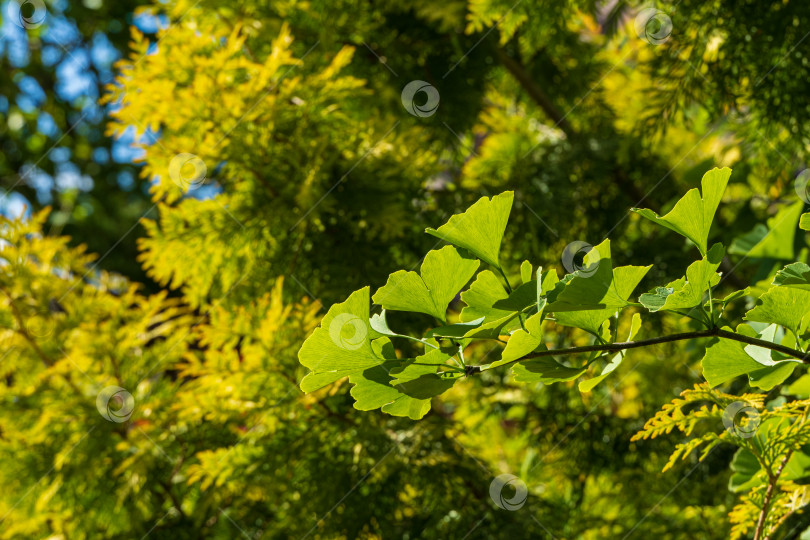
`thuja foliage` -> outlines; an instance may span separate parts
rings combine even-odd
[[[145,294],[140,286],[94,267],[98,259],[81,248],[69,248],[69,238],[44,234],[47,212],[39,212],[28,221],[0,219],[0,462],[0,538],[234,538],[242,534],[273,538],[330,535],[337,530],[351,539],[378,531],[387,536],[461,537],[466,533],[454,521],[470,522],[481,514],[490,477],[444,431],[441,419],[407,427],[407,439],[396,435],[402,421],[365,415],[347,416],[342,395],[307,396],[297,390],[300,367],[295,357],[296,346],[317,323],[318,302],[284,302],[281,279],[269,283],[246,276],[241,286],[250,288],[251,301],[228,306],[222,298],[195,311],[188,299],[200,293],[189,284],[189,297]],[[526,514],[513,519],[495,516],[486,530],[532,530],[532,518]],[[351,492],[351,511],[329,512],[362,479],[364,489]],[[109,387],[115,387],[122,402],[110,401]],[[437,469],[447,478],[436,483]],[[431,519],[452,514],[456,519]]]
[[[753,285],[718,298],[712,293],[723,278],[718,269],[727,251],[721,243],[708,244],[710,228],[732,173],[729,168],[711,170],[703,176],[700,189],[691,189],[663,217],[648,209],[632,209],[638,214],[688,239],[696,249],[696,260],[684,269],[684,276],[639,295],[635,291],[652,266],[619,266],[621,255],[612,253],[610,239],[582,249],[573,260],[573,271],[560,277],[554,267],[546,269],[527,259],[519,266],[520,282],[511,282],[499,256],[513,201],[513,192],[482,198],[463,213],[452,216],[443,226],[425,231],[438,239],[436,248],[426,254],[418,271],[396,271],[372,295],[369,286],[354,292],[344,302],[333,305],[299,351],[299,362],[310,370],[299,386],[311,393],[348,376],[355,408],[420,419],[431,409],[431,399],[480,372],[511,368],[515,382],[551,384],[577,380],[580,392],[589,392],[616,370],[630,350],[671,342],[697,341],[703,351],[702,370],[707,383],[687,392],[648,422],[636,439],[655,437],[677,428],[689,436],[700,421],[715,420],[707,433],[677,447],[669,464],[702,446],[704,458],[717,444],[727,442],[741,447],[732,467],[742,467],[731,481],[744,496],[731,515],[737,538],[753,529],[756,539],[772,533],[805,500],[804,488],[790,482],[810,474],[810,454],[802,451],[810,433],[805,427],[810,401],[795,401],[764,407],[764,395],[727,395],[711,389],[743,376],[751,386],[768,392],[783,383],[810,358],[810,266],[798,261],[779,270],[766,288]],[[674,334],[646,335],[644,321],[668,312],[694,319],[699,328]],[[465,349],[480,339],[502,343],[502,350],[489,364],[475,365],[465,360]],[[426,332],[420,336],[401,334],[387,321],[389,312],[409,312],[423,317]],[[576,327],[592,335],[592,344],[567,348],[547,347],[561,327]],[[396,344],[403,340],[418,342],[422,352],[406,359],[400,356]],[[738,319],[728,307],[750,299],[756,303]],[[741,409],[756,413],[756,427],[739,414]],[[629,335],[618,335],[619,321],[629,320]],[[700,401],[712,402],[711,408],[691,409],[687,406]],[[460,313],[450,309],[458,295],[461,305]],[[799,224],[806,229],[809,221],[806,213]],[[382,310],[371,315],[371,302]]]

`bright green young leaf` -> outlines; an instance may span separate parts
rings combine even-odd
[[[442,377],[437,374],[438,367],[449,359],[450,355],[440,349],[434,349],[424,355],[407,361],[391,359],[382,364],[351,375],[349,379],[352,384],[351,394],[355,401],[354,407],[359,410],[367,411],[379,408],[384,412],[396,416],[407,416],[414,420],[421,419],[430,409],[431,398],[442,393],[452,387],[455,379]],[[392,348],[386,337],[375,341],[375,345],[390,352],[381,354],[388,358],[392,356]]]
[[[377,336],[372,334],[373,330],[369,328],[369,288],[365,287],[351,294],[345,302],[333,305],[322,320],[320,325],[304,343],[298,354],[300,363],[311,370],[300,383],[302,391],[309,393],[349,375],[355,374],[382,363],[383,359],[372,350],[370,339]]]
[[[749,295],[751,291],[751,287],[747,287],[744,289],[738,290],[728,294],[727,296],[721,299],[715,299],[714,302],[725,306],[732,302],[745,297]],[[707,304],[708,307],[708,301]]]
[[[509,314],[509,310],[494,308],[495,304],[502,300],[506,300],[509,296],[502,283],[492,271],[484,270],[479,272],[476,278],[467,290],[461,293],[460,298],[467,305],[462,310],[460,317],[462,321],[471,321],[483,317],[488,321],[499,319]]]
[[[518,318],[519,312],[512,312],[507,315],[499,319],[489,321],[479,326],[468,331],[463,337],[467,339],[498,339],[501,335],[510,333],[513,330],[520,327],[520,322]]]
[[[546,308],[549,312],[554,312],[557,324],[582,328],[596,334],[604,322],[622,308],[629,304],[628,298],[651,267],[628,266],[613,268],[609,240],[605,240],[586,255],[584,265],[588,265],[591,255],[599,263],[595,271],[584,274],[577,272],[569,275],[555,286],[554,299]]]
[[[466,337],[491,338],[497,337],[504,326],[508,330],[520,326],[517,314],[536,304],[537,283],[533,280],[520,286],[511,293],[507,293],[503,286],[494,273],[488,270],[484,270],[477,275],[476,279],[467,290],[461,293],[461,300],[467,305],[461,310],[460,319],[464,322],[472,322],[484,317],[484,322],[479,329],[468,333]]]
[[[775,323],[783,326],[797,334],[803,326],[803,320],[810,315],[810,290],[799,289],[791,287],[773,287],[761,296],[757,302],[756,307],[746,313],[745,320],[766,323]]]
[[[516,330],[510,337],[504,350],[501,355],[501,359],[494,362],[489,366],[490,369],[515,361],[532,352],[540,346],[543,342],[542,338],[541,325],[543,318],[543,313],[536,313],[527,319],[525,323],[526,330],[520,329]]]
[[[717,209],[729,180],[732,170],[728,168],[719,169],[715,168],[707,172],[703,177],[701,183],[702,197],[700,191],[696,188],[689,191],[679,200],[671,211],[663,216],[659,216],[650,209],[632,209],[641,215],[690,239],[698,248],[702,255],[706,256],[709,231]]]
[[[579,377],[585,373],[586,368],[579,368],[569,367],[561,364],[551,357],[542,357],[515,364],[512,370],[516,382],[529,383],[534,383],[541,382],[545,384],[549,384],[573,380]]]
[[[569,274],[570,279],[561,281],[557,285],[558,291],[553,302],[548,305],[547,310],[553,312],[588,310],[599,309],[621,308],[628,305],[628,298],[638,284],[651,267],[626,266],[613,269],[611,257],[610,241],[606,240],[587,253],[583,264],[592,269],[594,264],[599,264],[595,270],[584,274],[579,271]]]
[[[773,280],[773,285],[782,286],[794,287],[802,289],[810,290],[810,266],[801,262],[798,262],[785,266],[782,270],[778,271]]]
[[[713,338],[709,344],[702,362],[703,374],[707,382],[713,387],[743,375],[748,375],[750,385],[767,390],[785,381],[800,362],[793,360],[787,360],[781,361],[767,360],[757,354],[755,349],[750,349],[763,363],[759,361],[746,352],[746,344],[737,341],[721,338]],[[762,335],[757,333],[750,325],[742,324],[737,327],[736,332],[745,336],[764,339]]]
[[[622,351],[613,356],[611,361],[605,366],[600,375],[584,381],[581,381],[578,386],[580,392],[589,392],[609,375],[620,365],[624,358],[626,351]],[[638,312],[632,315],[630,331],[627,340],[628,342],[634,339],[641,327],[641,316]]]
[[[466,249],[480,259],[493,267],[500,268],[499,255],[502,240],[514,199],[514,192],[508,191],[490,198],[483,197],[476,202],[463,213],[454,215],[443,225],[437,229],[427,228],[426,232],[459,247]]]
[[[420,273],[400,270],[389,276],[387,283],[374,294],[373,301],[386,309],[424,313],[433,316],[442,322],[446,322],[446,313],[448,305],[474,274],[480,263],[476,260],[464,257],[452,246],[446,246],[438,250],[429,251],[420,267]]]
[[[386,311],[383,309],[380,314],[373,314],[370,319],[369,324],[372,329],[382,335],[392,337],[402,337],[402,335],[391,330],[388,325],[386,317]]]
[[[734,239],[729,249],[730,254],[746,255],[748,257],[788,260],[793,259],[794,255],[793,245],[796,233],[796,227],[804,205],[804,201],[798,201],[793,204],[784,207],[773,216],[767,220],[767,226],[763,224],[757,224],[753,230]]]
[[[532,280],[532,264],[528,260],[524,260],[520,267],[521,278],[521,282],[524,284]]]
[[[810,213],[806,213],[801,215],[800,220],[799,227],[804,230],[810,230]]]
[[[652,312],[656,312],[660,310],[676,310],[693,308],[700,305],[704,295],[709,288],[714,286],[719,282],[720,278],[716,271],[722,261],[724,254],[723,246],[718,243],[713,245],[706,256],[690,265],[687,269],[685,277],[671,283],[666,287],[658,287],[655,291],[643,294],[639,297],[639,302]]]

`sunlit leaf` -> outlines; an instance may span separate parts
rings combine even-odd
[[[783,260],[790,260],[795,256],[793,247],[797,224],[804,205],[804,201],[798,201],[793,204],[784,207],[775,215],[767,220],[767,226],[763,224],[757,224],[753,230],[734,239],[729,248],[729,253],[743,255],[754,258],[771,258]]]
[[[790,287],[773,287],[760,297],[755,307],[746,313],[745,320],[767,323],[774,323],[784,326],[797,334],[800,329],[807,324],[806,318],[810,313],[810,290],[801,289]]]
[[[370,341],[372,330],[368,327],[370,302],[368,286],[349,295],[348,299],[342,303],[334,304],[323,318],[320,325],[303,344],[298,355],[300,363],[312,371],[303,378],[300,387],[305,392],[311,392],[349,375],[361,372],[384,362],[372,349]]]
[[[686,276],[675,281],[664,287],[659,287],[653,292],[642,294],[639,298],[639,302],[652,312],[663,310],[674,310],[687,309],[699,306],[705,293],[719,282],[720,278],[716,271],[722,261],[724,254],[723,246],[717,242],[709,251],[707,255],[701,260],[691,264],[687,269]]]
[[[495,267],[500,269],[499,254],[502,240],[512,206],[514,195],[510,190],[490,198],[483,197],[471,206],[463,213],[452,216],[446,223],[437,229],[427,228],[426,232],[457,246],[466,249],[483,261]]]
[[[516,382],[529,383],[534,383],[541,382],[545,384],[550,384],[558,382],[562,382],[576,379],[585,373],[586,369],[570,367],[561,364],[551,357],[542,357],[515,364],[512,370]]]
[[[702,255],[706,256],[709,231],[717,209],[729,180],[732,170],[728,168],[719,169],[715,168],[707,172],[702,178],[701,187],[702,192],[695,188],[687,192],[665,216],[659,216],[650,209],[632,209],[641,215],[690,239],[698,248]]]
[[[420,273],[400,270],[389,276],[386,285],[377,290],[373,297],[374,302],[389,310],[410,311],[431,315],[442,322],[446,322],[446,314],[449,303],[468,282],[479,266],[479,261],[462,256],[453,246],[446,246],[438,250],[430,251],[426,256],[420,269]]]

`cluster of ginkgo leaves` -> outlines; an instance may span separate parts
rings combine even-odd
[[[687,268],[684,276],[632,299],[634,291],[651,266],[614,266],[609,239],[581,253],[575,271],[559,278],[555,269],[534,268],[529,260],[520,266],[521,283],[513,287],[499,261],[499,253],[513,200],[512,191],[482,199],[438,228],[426,232],[450,244],[427,253],[418,272],[397,270],[371,297],[369,287],[353,292],[345,302],[333,305],[299,353],[300,363],[311,370],[300,385],[305,392],[315,391],[348,375],[356,408],[363,410],[382,408],[383,412],[419,419],[430,409],[430,399],[446,391],[458,380],[477,372],[511,364],[516,381],[551,383],[580,379],[604,363],[602,371],[580,382],[579,390],[588,392],[619,366],[627,349],[671,341],[710,337],[702,364],[705,377],[712,387],[746,374],[752,386],[767,390],[785,381],[805,359],[810,319],[810,265],[793,262],[777,273],[772,285],[738,324],[723,317],[726,306],[753,294],[750,287],[718,299],[711,295],[722,276],[717,271],[726,251],[722,244],[707,245],[711,224],[732,172],[729,168],[710,170],[702,179],[702,191],[692,189],[663,217],[647,209],[635,209],[641,215],[684,236],[694,244],[702,256]],[[700,321],[704,330],[635,341],[644,313],[674,312]],[[545,337],[551,333],[549,325],[576,327],[594,335],[594,346],[549,351]],[[422,338],[400,334],[388,327],[386,312],[403,311],[423,314],[436,321]],[[504,343],[500,358],[483,367],[466,364],[464,350],[475,340],[496,340]],[[394,343],[398,339],[417,341],[424,347],[424,354],[411,358],[397,358]],[[616,322],[627,307],[633,310],[629,336],[621,342]],[[464,305],[455,323],[448,322],[448,307],[458,294]],[[584,355],[587,359],[562,362],[553,357]],[[371,301],[383,308],[379,314],[370,315]],[[806,214],[800,224],[806,228],[809,220]]]
[[[609,240],[583,250],[574,261],[574,271],[560,278],[555,269],[535,268],[529,260],[520,265],[520,284],[512,285],[498,258],[513,201],[513,192],[483,198],[438,228],[426,232],[449,244],[427,253],[418,272],[398,270],[371,296],[369,286],[354,292],[345,302],[333,305],[299,352],[299,362],[310,370],[300,387],[310,393],[348,376],[356,408],[421,419],[430,409],[431,400],[461,380],[480,372],[509,365],[517,382],[550,384],[579,379],[579,391],[589,392],[618,368],[628,350],[662,343],[700,339],[705,347],[701,366],[708,385],[696,390],[692,400],[734,401],[735,397],[714,392],[711,388],[745,375],[750,386],[768,391],[785,382],[810,354],[810,266],[797,261],[778,271],[768,289],[748,287],[715,299],[712,293],[723,276],[717,271],[727,251],[721,243],[708,246],[710,227],[732,173],[729,168],[712,170],[664,216],[644,208],[633,211],[689,239],[697,248],[701,257],[687,267],[684,276],[633,298],[633,293],[651,266],[614,266]],[[749,473],[748,496],[732,516],[738,535],[755,527],[740,515],[781,508],[771,492],[778,481],[778,463],[758,455],[758,469]],[[774,455],[787,457],[805,445],[803,407],[773,414],[775,418],[752,442],[737,444],[748,453],[787,440]],[[668,406],[636,438],[654,437],[677,428],[688,434],[703,417],[723,416],[714,408],[708,416]],[[666,312],[693,318],[699,330],[636,339],[645,317]],[[386,321],[388,311],[412,312],[432,319],[429,330],[420,337],[395,332]],[[593,336],[592,345],[548,349],[556,326],[580,328]],[[499,357],[485,365],[473,365],[465,360],[465,350],[477,339],[504,343]],[[714,433],[677,447],[671,463],[707,442],[703,455],[720,442],[738,442],[732,435]],[[739,322],[728,317],[727,305],[749,299],[754,305]],[[409,358],[398,357],[397,339],[417,342],[422,352]],[[766,530],[764,517],[756,528],[757,536],[779,524],[773,512]],[[618,335],[619,319],[629,318],[629,336]],[[763,409],[762,398],[739,397],[744,403],[754,402],[753,410]],[[459,293],[463,307],[458,314],[449,309]],[[788,433],[792,429],[802,436],[779,438],[768,433]],[[799,227],[808,230],[810,214],[804,214]],[[383,309],[371,315],[371,301]],[[673,409],[676,417],[659,425]]]

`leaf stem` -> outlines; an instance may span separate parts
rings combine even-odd
[[[511,294],[513,290],[504,271],[499,267],[496,267],[499,272],[505,281],[507,292]]]
[[[806,364],[810,364],[810,354],[805,352],[778,344],[714,327],[710,329],[679,333],[636,341],[609,343],[534,352],[512,361],[502,364],[498,367],[536,358],[552,356],[561,356],[585,353],[597,351],[622,351],[630,349],[641,348],[659,344],[702,338],[710,338],[717,337],[736,341],[761,347],[782,353],[788,356],[798,359]],[[482,367],[482,371],[490,368]]]

